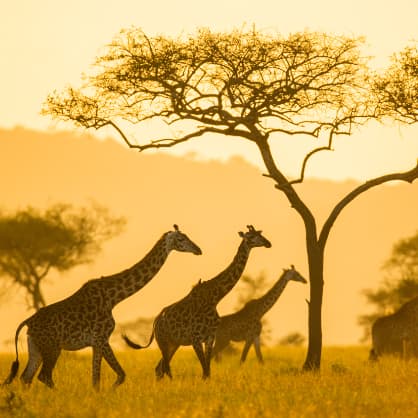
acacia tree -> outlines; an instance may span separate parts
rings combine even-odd
[[[388,88],[383,77],[374,83],[367,66],[367,61],[360,53],[361,39],[307,32],[292,34],[286,38],[255,31],[233,31],[229,33],[214,33],[204,29],[189,37],[170,38],[162,36],[148,37],[140,29],[123,30],[96,61],[96,69],[80,89],[70,87],[60,92],[54,92],[48,97],[43,112],[61,120],[67,120],[86,128],[100,129],[104,127],[113,127],[129,147],[142,151],[149,149],[172,147],[203,135],[210,134],[238,137],[250,141],[259,151],[267,171],[266,176],[275,182],[275,187],[286,196],[290,204],[300,216],[305,226],[310,285],[308,350],[303,369],[319,369],[322,347],[322,317],[324,249],[331,228],[343,208],[362,193],[375,186],[393,180],[413,181],[418,175],[418,166],[405,173],[395,173],[373,179],[359,186],[338,202],[319,231],[314,215],[298,194],[297,185],[303,181],[309,160],[320,151],[331,150],[334,138],[339,135],[349,135],[354,127],[367,121],[396,113],[393,103],[380,92]],[[287,177],[279,160],[287,155],[273,154],[271,140],[279,141],[283,136],[312,138],[313,146],[300,163],[300,176],[294,179]],[[128,134],[128,125],[145,123],[151,120],[164,120],[176,132],[167,137],[147,138],[139,143]]]
[[[100,251],[102,243],[107,239],[119,233],[124,223],[124,219],[111,217],[106,209],[97,205],[77,209],[67,204],[56,204],[42,212],[37,209],[29,207],[10,214],[0,214],[0,277],[15,286],[19,286],[25,291],[28,308],[38,310],[47,304],[42,289],[42,285],[52,269],[62,272],[70,269],[75,266],[92,261],[92,257]]]

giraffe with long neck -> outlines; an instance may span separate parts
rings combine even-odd
[[[155,337],[161,352],[162,358],[156,368],[156,378],[161,378],[166,374],[171,378],[170,362],[177,349],[181,346],[192,345],[201,364],[204,379],[210,377],[210,369],[211,353],[217,326],[219,322],[219,316],[216,308],[221,299],[232,289],[242,275],[252,248],[259,247],[271,248],[271,243],[263,236],[260,231],[256,231],[253,226],[248,226],[248,233],[239,232],[242,239],[237,252],[231,264],[219,274],[210,280],[197,283],[186,297],[162,310],[155,320],[152,334],[149,343],[145,346],[138,345],[125,336],[123,336],[127,344],[131,347],[137,349],[148,347]]]
[[[24,383],[30,384],[37,371],[42,364],[38,379],[49,387],[54,387],[52,372],[60,354],[61,350],[78,350],[89,346],[93,347],[92,374],[93,386],[99,388],[101,361],[103,357],[118,376],[114,386],[124,383],[125,373],[115,356],[109,343],[109,339],[115,327],[115,323],[112,313],[114,306],[138,291],[150,281],[161,268],[172,250],[201,254],[201,249],[174,225],[174,231],[166,232],[146,255],[144,258],[130,268],[109,276],[91,280],[87,282],[71,296],[41,309],[18,326],[15,337],[16,360],[13,362],[10,374],[3,384],[10,384],[18,372],[19,363],[17,346],[19,333],[24,326],[28,327],[28,341],[29,359],[21,378]]]
[[[262,318],[274,305],[283,292],[289,281],[294,281],[303,283],[307,283],[306,279],[298,272],[294,268],[293,264],[290,269],[285,269],[280,277],[268,292],[259,298],[248,301],[242,309],[232,314],[221,317],[216,331],[215,344],[213,350],[213,356],[218,357],[221,351],[226,348],[231,341],[239,342],[244,340],[245,342],[240,361],[242,364],[246,359],[250,346],[254,345],[257,357],[259,362],[263,364],[263,358],[260,346],[260,337],[262,329]]]

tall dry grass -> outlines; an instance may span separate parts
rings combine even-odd
[[[9,386],[0,388],[0,417],[38,417],[42,418],[77,417],[83,418],[142,417],[229,417],[233,418],[258,417],[357,417],[400,417],[405,418],[418,416],[418,361],[387,358],[374,365],[367,362],[367,349],[362,347],[324,348],[321,373],[304,373],[300,371],[305,353],[302,348],[265,348],[265,366],[259,366],[252,352],[245,364],[239,368],[239,356],[224,357],[222,363],[213,363],[212,378],[208,381],[201,381],[201,370],[193,351],[181,348],[172,360],[173,380],[155,381],[154,368],[160,353],[152,349],[141,352],[128,351],[117,354],[127,374],[126,382],[115,390],[110,389],[115,376],[107,365],[103,362],[101,391],[97,394],[91,387],[91,355],[63,353],[54,372],[56,388],[52,391],[36,380],[30,388],[24,388],[18,379]],[[8,373],[13,356],[4,354],[0,356],[0,372],[2,380]]]

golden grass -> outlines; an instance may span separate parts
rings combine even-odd
[[[250,417],[328,417],[403,417],[418,417],[418,360],[403,361],[391,358],[382,359],[376,366],[367,362],[367,349],[362,347],[324,348],[321,373],[304,373],[299,370],[306,354],[302,348],[265,348],[265,365],[260,367],[251,351],[245,365],[238,367],[239,356],[228,356],[220,363],[213,363],[211,380],[202,382],[200,365],[191,349],[181,348],[172,360],[173,381],[166,379],[156,382],[154,375],[154,367],[159,358],[159,351],[150,349],[141,352],[127,351],[116,354],[127,373],[126,382],[115,390],[110,389],[115,376],[106,364],[102,365],[102,390],[97,394],[91,387],[91,355],[63,353],[54,372],[55,390],[50,390],[35,379],[30,388],[24,388],[18,379],[8,386],[0,389],[0,417],[86,418],[139,417],[217,417],[245,418]],[[4,379],[9,371],[12,355],[0,355],[0,379]],[[26,358],[22,358],[21,372]]]

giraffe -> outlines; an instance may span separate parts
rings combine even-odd
[[[116,274],[88,281],[78,290],[67,298],[42,308],[30,317],[26,319],[18,326],[15,336],[16,359],[13,364],[9,375],[3,384],[10,384],[17,374],[19,365],[17,344],[19,333],[24,326],[28,327],[27,337],[29,356],[27,365],[21,376],[21,380],[27,384],[31,383],[36,372],[42,364],[38,379],[49,387],[54,387],[52,373],[61,351],[66,350],[74,351],[91,346],[93,351],[92,368],[92,378],[93,386],[98,390],[100,381],[100,365],[103,357],[117,375],[114,387],[121,384],[125,379],[125,373],[114,354],[108,340],[114,329],[115,323],[112,313],[114,306],[138,291],[154,277],[163,265],[172,250],[192,253],[198,255],[202,253],[199,247],[194,243],[174,224],[174,231],[165,232],[144,258],[131,267]]]
[[[221,299],[230,292],[241,276],[247,262],[251,249],[255,247],[263,247],[270,248],[271,244],[265,237],[250,224],[246,233],[238,232],[242,239],[237,252],[232,262],[226,269],[210,280],[204,281],[199,281],[183,299],[163,309],[154,321],[153,331],[147,345],[143,346],[133,343],[125,334],[123,337],[128,345],[135,349],[148,347],[155,338],[162,354],[162,357],[155,370],[158,379],[163,378],[165,374],[172,378],[170,362],[178,347],[192,345],[201,365],[203,372],[203,379],[210,378],[210,370],[211,352],[214,340],[216,328],[219,321],[219,316],[216,308]]]
[[[232,341],[245,341],[240,361],[241,365],[245,361],[250,347],[254,344],[255,349],[258,361],[263,364],[263,358],[260,346],[260,336],[262,329],[262,324],[261,319],[274,305],[284,290],[289,281],[294,281],[303,283],[307,283],[306,279],[297,271],[292,264],[291,269],[284,269],[282,274],[269,291],[265,293],[262,297],[248,301],[242,309],[230,315],[222,316],[216,331],[215,344],[213,350],[213,357],[217,358],[222,350]]]
[[[392,314],[378,318],[372,325],[372,349],[370,350],[369,359],[375,362],[381,355],[388,354],[401,356],[405,358],[409,356],[418,357],[418,298],[417,296],[400,307],[397,311]]]

